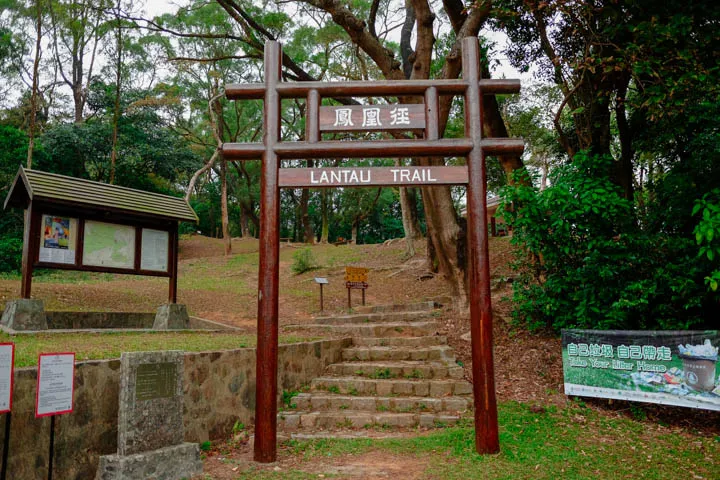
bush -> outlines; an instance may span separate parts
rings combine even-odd
[[[291,267],[292,271],[296,274],[300,274],[319,268],[317,262],[314,257],[310,248],[304,248],[293,253],[293,263]]]
[[[23,244],[22,239],[13,237],[2,237],[0,240],[0,272],[17,272],[21,271],[22,265],[22,248]]]
[[[514,285],[515,319],[524,322],[530,327],[620,329],[685,329],[710,323],[709,310],[715,305],[703,283],[709,267],[697,255],[697,247],[692,239],[676,235],[642,231],[633,204],[622,197],[618,188],[609,180],[613,160],[579,154],[572,163],[556,169],[551,179],[551,186],[541,192],[531,186],[517,184],[503,190],[504,216],[514,231],[512,242],[520,247],[515,267],[521,275]]]

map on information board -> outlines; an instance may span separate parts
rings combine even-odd
[[[83,265],[133,269],[135,260],[135,227],[122,225],[91,221],[85,222],[84,238]]]

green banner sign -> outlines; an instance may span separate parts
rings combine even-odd
[[[569,395],[619,399],[688,407],[720,411],[720,366],[718,362],[718,347],[720,343],[720,331],[627,331],[563,330],[562,334],[565,393]]]

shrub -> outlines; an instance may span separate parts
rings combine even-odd
[[[515,267],[521,275],[514,284],[515,319],[532,327],[622,329],[683,329],[710,323],[707,306],[714,304],[702,282],[709,266],[698,258],[693,240],[679,235],[643,231],[632,203],[622,197],[619,190],[609,179],[613,160],[579,154],[572,163],[555,169],[550,186],[542,192],[531,186],[517,183],[503,190],[504,215],[514,232],[512,242],[520,247]]]
[[[318,264],[314,257],[310,248],[304,248],[293,253],[293,263],[291,267],[292,271],[296,274],[300,274],[319,268]]]
[[[22,239],[11,237],[0,237],[0,272],[17,272],[21,270],[22,262],[22,248],[23,244]]]
[[[720,189],[715,189],[696,202],[693,212],[694,216],[700,214],[700,220],[694,231],[699,250],[698,254],[701,258],[705,258],[716,268],[705,277],[705,282],[710,290],[717,291],[720,283]]]

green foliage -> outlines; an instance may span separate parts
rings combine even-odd
[[[0,272],[16,272],[21,270],[22,250],[22,245],[23,243],[21,238],[7,237],[0,237],[0,259],[3,259],[0,263]]]
[[[293,253],[293,263],[290,269],[296,274],[300,274],[319,268],[319,266],[310,248],[303,248]]]
[[[693,215],[700,215],[700,220],[694,230],[696,241],[700,248],[698,254],[702,258],[706,258],[716,269],[705,278],[705,282],[712,291],[717,291],[720,280],[720,189],[716,189],[696,201],[693,211]]]
[[[296,408],[296,404],[292,401],[294,397],[298,395],[300,393],[297,391],[293,391],[283,390],[282,395],[282,402],[285,407],[293,409]]]
[[[635,219],[633,204],[621,196],[618,188],[609,180],[612,161],[605,157],[589,156],[583,153],[578,155],[573,163],[556,169],[551,177],[551,186],[541,192],[533,187],[520,184],[504,189],[504,214],[514,229],[513,243],[522,247],[516,267],[520,273],[519,281],[514,282],[515,318],[533,328],[548,327],[558,330],[562,328],[683,329],[710,323],[709,306],[714,304],[701,284],[708,267],[693,254],[692,239],[642,231]]]

